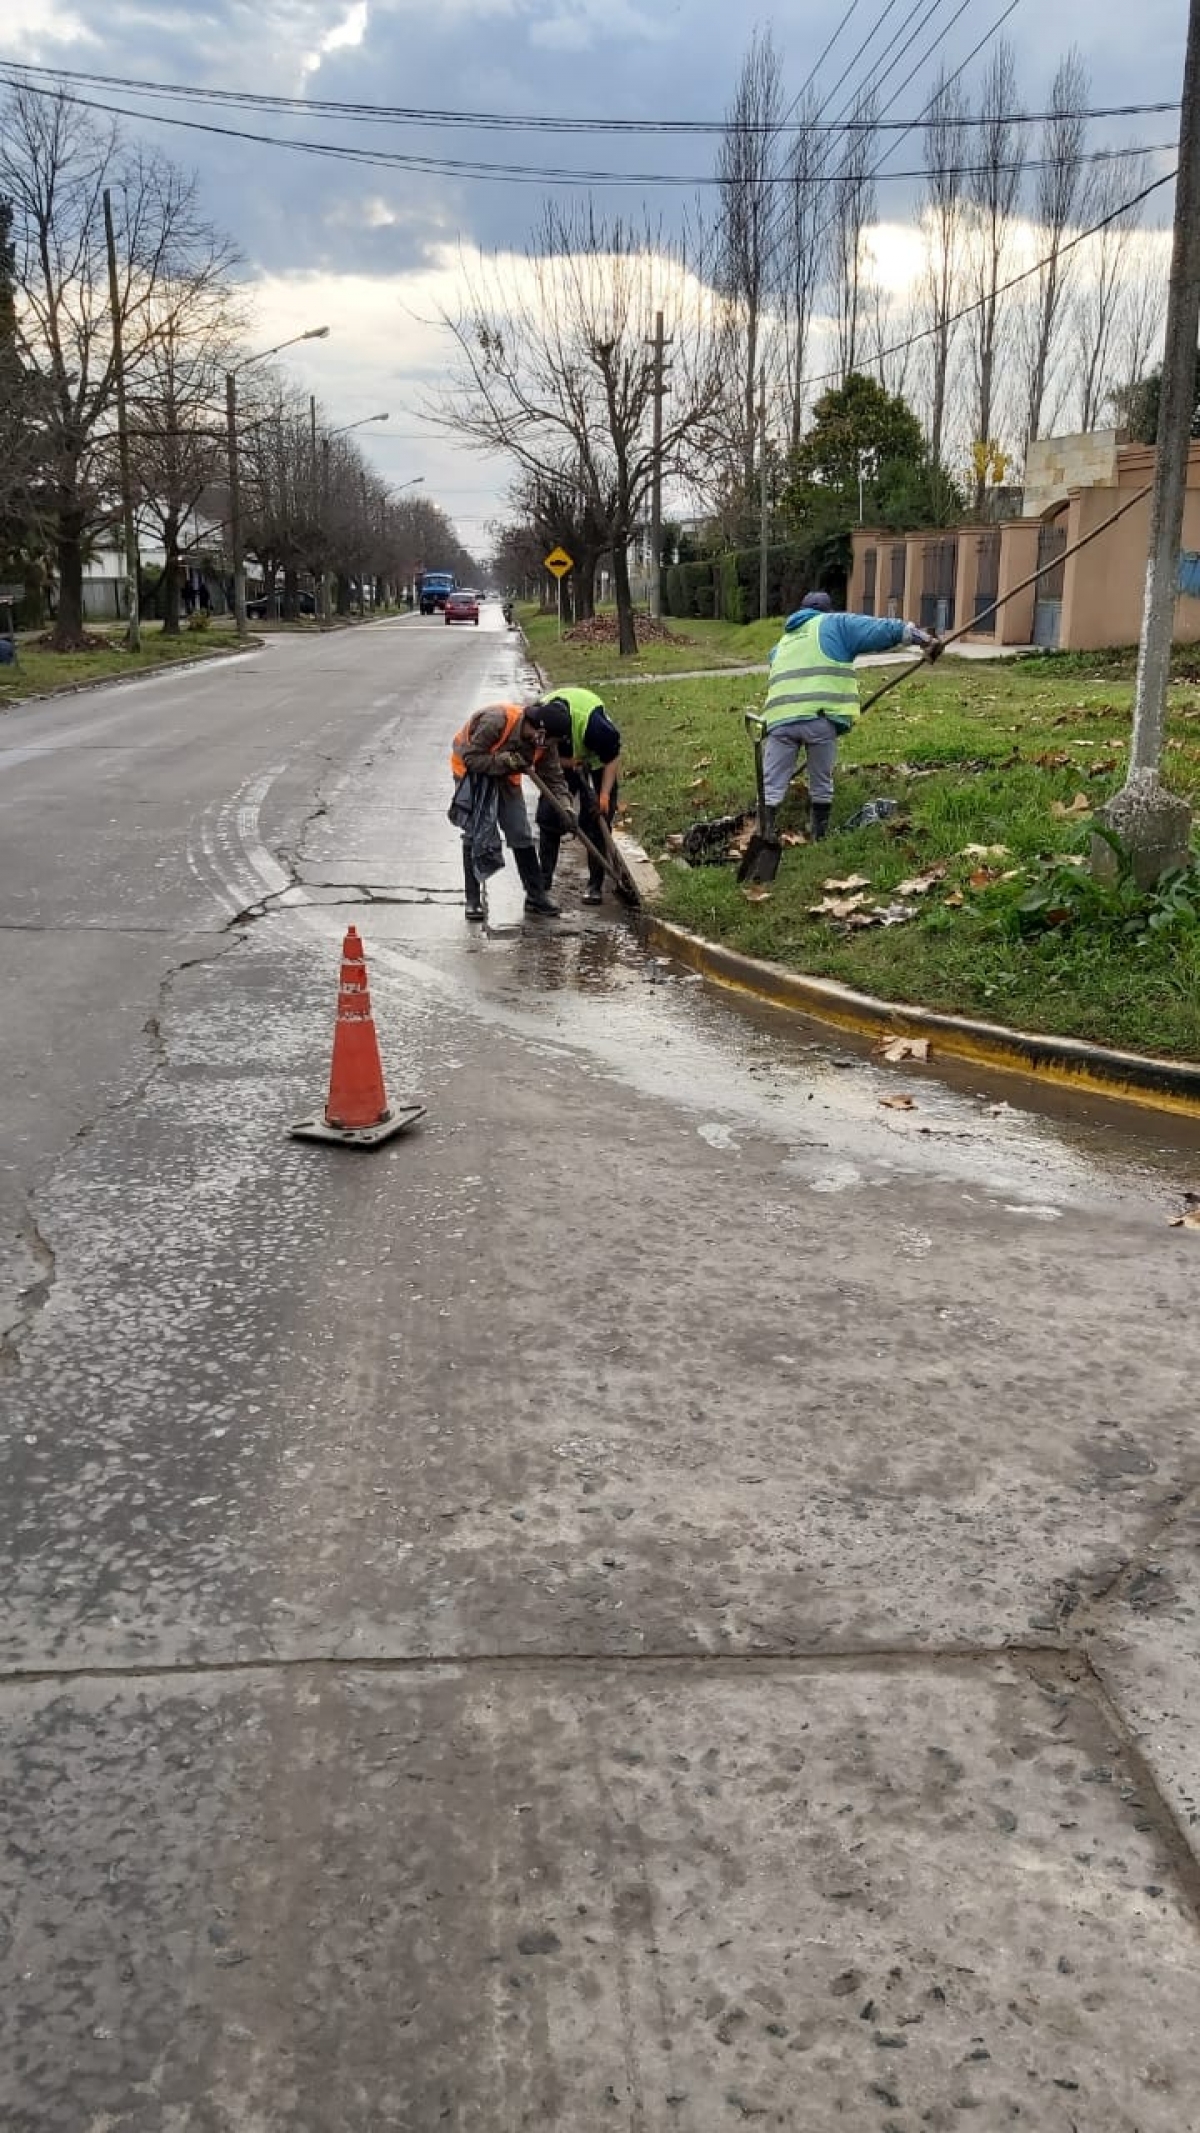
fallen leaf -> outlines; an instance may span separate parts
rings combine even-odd
[[[796,847],[805,845],[808,840],[804,834],[792,831],[786,831],[781,834],[780,842],[786,847]]]
[[[694,791],[706,787],[709,782],[705,777],[701,776],[690,781],[688,789]]]
[[[1069,805],[1058,801],[1052,803],[1051,812],[1056,819],[1074,819],[1093,812],[1093,805],[1085,794],[1079,791]]]
[[[1182,1214],[1170,1218],[1169,1226],[1200,1230],[1200,1208],[1193,1208]]]
[[[860,892],[854,895],[840,898],[836,897],[826,897],[820,903],[810,907],[810,916],[825,916],[841,919],[847,918],[860,909],[868,900],[864,893]]]
[[[971,858],[986,859],[1005,857],[1009,855],[1009,848],[1003,844],[994,844],[986,845],[970,843],[961,849],[958,856]]]
[[[976,890],[988,887],[1002,878],[998,869],[984,867],[973,870],[968,877],[968,884],[971,888]]]
[[[917,915],[911,904],[893,903],[884,908],[877,910],[876,915],[879,924],[886,927],[910,923]]]
[[[916,897],[925,895],[934,886],[943,879],[947,870],[945,864],[939,864],[929,868],[920,875],[904,880],[897,885],[895,893],[898,897]]]
[[[758,904],[770,900],[773,892],[769,888],[751,885],[743,888],[742,893],[745,900],[751,903]]]
[[[1089,770],[1088,774],[1090,778],[1098,778],[1110,774],[1118,768],[1118,758],[1114,756],[1098,760]]]
[[[858,874],[843,878],[831,877],[822,882],[824,889],[828,892],[844,893],[870,888],[870,878]]]
[[[898,1037],[883,1042],[880,1048],[884,1060],[890,1063],[900,1063],[907,1060],[926,1062],[930,1055],[930,1040],[922,1038]]]
[[[1068,751],[1064,750],[1054,750],[1043,752],[1033,758],[1034,764],[1045,769],[1058,769],[1070,767],[1072,759]]]
[[[711,754],[700,758],[695,761],[692,768],[697,771],[705,770],[712,766],[713,760]]]
[[[963,906],[965,899],[962,890],[956,890],[942,900],[945,907],[955,909]]]
[[[917,1106],[913,1098],[905,1093],[900,1095],[886,1096],[879,1099],[880,1105],[890,1109],[908,1111],[915,1110]]]

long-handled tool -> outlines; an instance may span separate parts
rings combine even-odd
[[[777,875],[782,857],[782,841],[768,830],[763,755],[766,728],[764,718],[748,711],[745,715],[745,725],[753,743],[756,789],[757,823],[738,868],[737,881],[772,882]]]
[[[562,802],[541,777],[535,768],[530,768],[527,773],[540,795],[548,801],[571,834],[577,837],[589,854],[603,870],[611,882],[620,901],[633,910],[642,907],[641,895],[601,816],[601,827],[606,849],[596,844],[580,827],[572,810]]]

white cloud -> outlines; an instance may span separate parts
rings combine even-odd
[[[98,44],[100,40],[92,29],[70,8],[60,6],[57,0],[29,0],[18,21],[10,21],[7,34],[10,41],[10,56],[19,55],[34,60],[58,47],[80,44]]]
[[[528,33],[531,46],[560,51],[581,51],[595,47],[610,48],[622,41],[663,44],[677,34],[676,26],[642,11],[627,0],[580,0],[578,4],[555,14],[537,14],[533,19]]]
[[[364,41],[369,22],[368,0],[354,0],[341,20],[317,40],[317,49],[303,60],[303,72],[308,76],[320,69],[323,58],[336,51],[361,46]]]

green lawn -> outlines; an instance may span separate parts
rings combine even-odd
[[[896,689],[842,744],[833,836],[822,845],[788,848],[768,901],[747,902],[730,864],[689,868],[667,842],[694,821],[750,808],[754,773],[742,713],[762,706],[762,680],[752,675],[630,688],[613,706],[623,731],[628,824],[661,867],[664,915],[702,933],[800,970],[832,976],[878,994],[1036,1029],[1200,1060],[1200,926],[1184,923],[1160,932],[1108,923],[1075,924],[1025,940],[1015,930],[1014,906],[1044,872],[1047,858],[1088,849],[1086,817],[1055,816],[1082,795],[1096,806],[1122,783],[1131,719],[1131,682],[1074,656],[1070,661],[947,662]],[[898,883],[936,865],[947,868],[906,925],[859,931],[809,913],[830,878],[866,875],[871,896],[887,904]],[[1173,687],[1165,775],[1170,785],[1200,801],[1200,681]],[[900,800],[907,827],[838,833],[836,825],[877,795]],[[800,829],[806,812],[795,788],[782,827]],[[1007,848],[986,856],[964,854],[969,844]],[[886,675],[870,669],[863,674],[864,695]]]
[[[557,619],[531,604],[518,607],[517,616],[535,659],[561,685],[593,686],[598,682],[650,674],[667,674],[764,662],[782,627],[777,620],[745,625],[698,620],[678,621],[666,617],[665,625],[677,642],[649,644],[634,657],[622,660],[615,646],[599,647],[559,642]]]
[[[107,648],[76,653],[54,653],[23,639],[18,640],[19,664],[0,667],[0,709],[33,696],[84,686],[108,678],[152,672],[168,664],[182,660],[228,655],[237,648],[231,629],[191,632],[185,627],[179,637],[164,637],[160,624],[143,625],[141,652],[132,655],[123,645],[121,631],[89,627],[89,634],[107,636]]]

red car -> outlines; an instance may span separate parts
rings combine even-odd
[[[449,594],[446,600],[445,611],[445,623],[470,621],[477,626],[480,618],[478,597],[474,591],[460,589]]]

